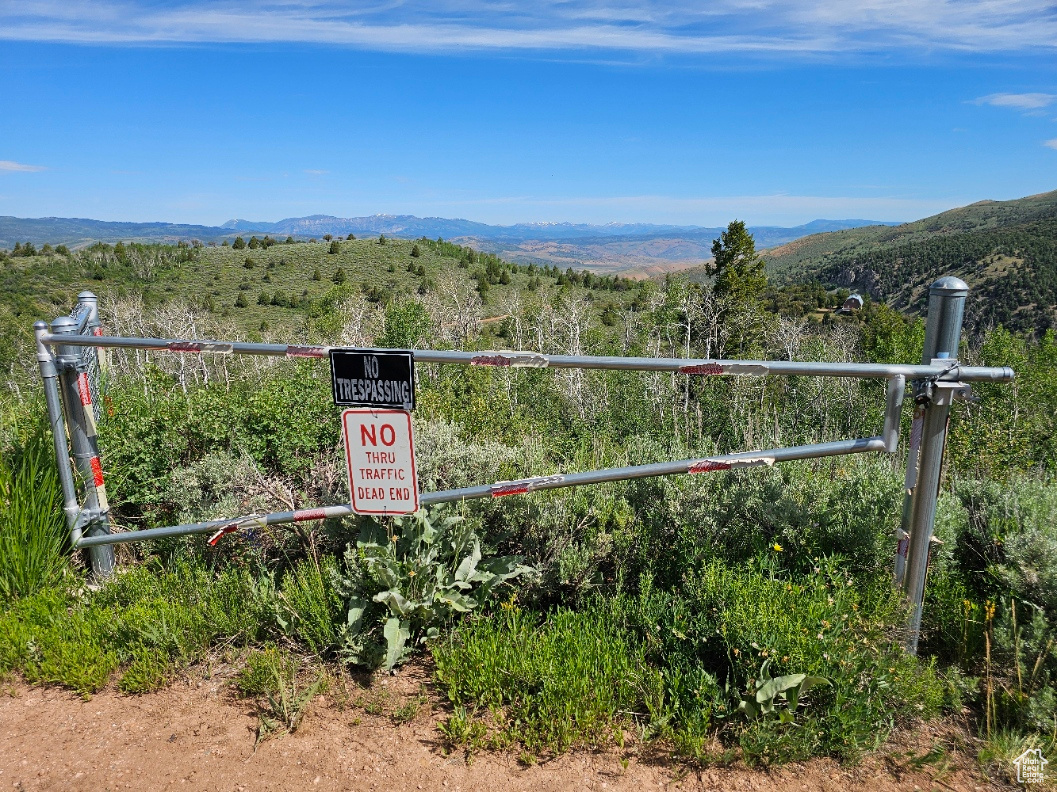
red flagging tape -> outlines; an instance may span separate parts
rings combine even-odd
[[[300,522],[326,519],[326,513],[324,508],[314,508],[316,509],[311,509],[295,511],[293,517],[293,522]]]
[[[90,466],[93,474],[94,486],[98,488],[104,486],[104,479],[100,460],[97,456],[93,456],[90,461]]]
[[[77,380],[77,387],[80,400],[83,406],[90,406],[92,402],[90,388],[87,373],[79,373]]]
[[[688,473],[694,474],[724,470],[729,470],[732,465],[728,462],[706,459],[695,462],[688,467]]]
[[[480,355],[472,357],[470,363],[474,366],[492,366],[509,367],[512,363],[510,358],[500,355]]]
[[[518,494],[527,494],[529,491],[529,482],[509,482],[511,483],[494,484],[491,489],[492,498]]]
[[[318,346],[308,346],[288,345],[286,351],[286,356],[291,357],[322,358],[327,356],[328,352],[326,347]]]
[[[194,342],[182,342],[176,341],[168,344],[166,348],[170,351],[177,352],[202,352],[202,344]]]
[[[524,480],[508,482],[499,482],[492,485],[491,490],[492,497],[500,497],[508,495],[525,494],[544,488],[564,480],[564,475],[560,474],[551,475]]]
[[[713,363],[702,364],[683,366],[678,369],[678,373],[693,375],[720,375],[724,374],[724,370],[721,365]]]
[[[217,542],[221,537],[238,529],[238,523],[232,523],[223,527],[210,537],[210,538],[206,543],[211,546],[215,546]]]
[[[167,344],[165,348],[170,351],[179,352],[228,354],[232,353],[233,347],[232,343],[214,342],[207,341],[201,342],[195,342],[178,341]]]
[[[92,332],[93,337],[94,336],[102,336],[103,334],[103,330],[101,326],[97,327],[95,327]]]

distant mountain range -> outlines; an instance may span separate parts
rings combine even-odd
[[[488,224],[461,219],[380,214],[367,217],[344,218],[322,215],[286,219],[272,223],[237,219],[225,222],[220,228],[230,233],[264,233],[300,236],[319,236],[323,234],[381,234],[409,238],[441,236],[445,239],[462,239],[473,238],[496,241],[519,242],[530,240],[561,240],[600,239],[618,237],[650,238],[670,236],[715,236],[723,229],[702,227],[640,223],[580,224],[572,223],[522,223],[505,226]],[[809,234],[876,224],[874,220],[818,220],[793,228],[763,226],[752,229],[767,236],[787,240]]]
[[[724,228],[633,223],[587,224],[561,223],[523,223],[506,226],[492,225],[462,219],[422,218],[411,215],[378,215],[350,218],[316,215],[270,222],[235,219],[218,226],[187,225],[168,223],[126,223],[73,218],[35,218],[0,217],[0,248],[12,248],[16,242],[50,243],[78,247],[97,242],[135,241],[171,243],[196,239],[206,242],[218,242],[255,234],[305,239],[330,234],[337,236],[382,234],[403,238],[438,237],[500,255],[512,261],[645,274],[655,274],[698,264],[710,258],[711,243]],[[765,226],[751,228],[759,247],[765,248],[789,242],[811,234],[872,225],[894,225],[871,220],[852,219],[846,220],[817,220],[792,228]]]

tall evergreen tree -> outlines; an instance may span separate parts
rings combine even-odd
[[[741,304],[758,299],[766,288],[767,281],[762,258],[756,253],[754,238],[747,230],[744,222],[736,220],[731,222],[721,236],[713,242],[712,253],[714,257],[715,291],[717,295],[731,299],[734,303]]]

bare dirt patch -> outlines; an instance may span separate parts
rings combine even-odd
[[[858,790],[977,790],[1001,788],[977,772],[967,751],[954,750],[964,737],[950,724],[901,734],[883,751],[852,768],[825,759],[768,770],[739,767],[690,767],[642,745],[597,752],[575,752],[526,767],[515,754],[477,753],[469,764],[463,751],[449,751],[435,723],[445,715],[434,692],[425,704],[421,687],[429,676],[420,668],[409,668],[396,677],[376,678],[370,688],[332,686],[331,695],[316,697],[298,732],[270,738],[256,745],[257,720],[253,702],[234,697],[228,675],[190,677],[156,693],[128,697],[110,689],[86,701],[60,689],[32,687],[16,681],[0,688],[0,790],[276,790],[299,789],[344,790],[428,790],[434,792],[525,790],[627,790],[668,789],[699,790],[824,790],[831,792]],[[946,747],[941,763],[920,761],[938,744]],[[408,723],[396,722],[414,711],[410,701],[423,703]]]

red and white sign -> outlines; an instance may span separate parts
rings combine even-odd
[[[352,510],[358,514],[383,515],[408,514],[417,511],[419,499],[410,413],[406,411],[368,408],[351,408],[342,412],[342,428],[348,468]]]

